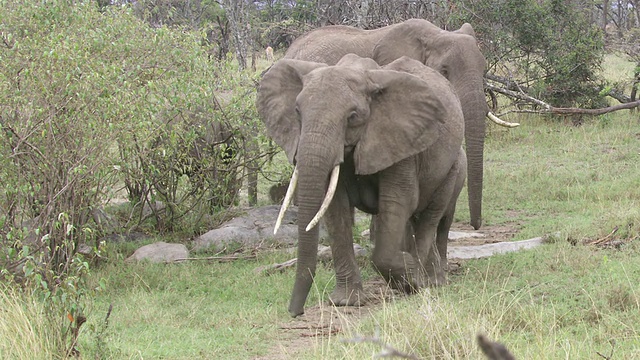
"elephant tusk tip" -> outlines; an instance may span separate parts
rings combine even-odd
[[[487,113],[488,118],[495,123],[501,126],[509,128],[514,128],[520,126],[520,123],[513,123],[505,121],[501,119],[491,112]]]

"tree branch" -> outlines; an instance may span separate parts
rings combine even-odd
[[[510,98],[522,101],[543,108],[539,110],[525,109],[512,110],[507,112],[545,114],[568,115],[577,115],[581,114],[590,115],[600,115],[615,111],[640,107],[640,100],[634,101],[629,97],[614,89],[610,90],[607,95],[621,102],[621,104],[597,109],[569,108],[555,107],[541,100],[535,98],[526,93],[527,88],[519,85],[510,79],[491,74],[487,74],[485,77],[490,80],[505,86],[503,87],[498,86],[488,83],[485,84],[485,88],[492,92],[502,94]]]

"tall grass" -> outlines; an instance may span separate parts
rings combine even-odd
[[[63,343],[62,330],[58,323],[47,317],[44,305],[34,298],[0,284],[0,359],[60,359],[64,357],[59,353]]]
[[[476,335],[481,333],[506,345],[518,359],[576,359],[597,358],[597,352],[608,354],[614,342],[614,358],[630,359],[640,357],[640,291],[637,286],[640,279],[640,273],[635,265],[640,259],[640,244],[630,244],[625,251],[605,250],[559,242],[518,254],[501,255],[494,258],[469,262],[462,273],[452,277],[452,282],[448,287],[426,290],[415,296],[400,298],[386,304],[365,321],[351,324],[347,331],[332,339],[324,339],[321,345],[300,356],[300,358],[332,358],[355,359],[369,358],[383,350],[378,343],[342,342],[338,340],[377,336],[383,342],[399,351],[427,359],[483,359],[475,342]]]

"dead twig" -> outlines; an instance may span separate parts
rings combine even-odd
[[[478,344],[482,351],[489,360],[515,360],[515,357],[507,350],[505,346],[497,342],[493,342],[483,335],[478,333],[477,338]]]
[[[330,328],[329,331],[322,331],[320,334],[316,333],[301,333],[300,336],[303,337],[314,337],[320,335],[326,336],[327,335],[332,335],[336,334],[340,332],[340,329],[338,328]]]
[[[323,330],[329,328],[333,327],[332,326],[331,324],[325,324],[321,325],[314,326],[308,325],[293,325],[281,326],[278,328],[285,330]]]
[[[619,229],[619,228],[617,225],[608,235],[602,238],[594,240],[588,243],[590,245],[602,245],[614,239],[614,235],[616,234]]]
[[[343,342],[358,343],[371,343],[382,346],[383,350],[374,356],[374,358],[386,358],[397,357],[407,359],[419,360],[419,358],[415,355],[402,352],[385,343],[380,339],[377,336],[373,337],[365,337],[357,336],[351,339],[344,339]]]
[[[268,275],[272,274],[276,272],[282,272],[288,268],[295,266],[297,262],[297,258],[293,258],[285,262],[277,264],[273,264],[269,265],[261,266],[255,269],[256,274],[257,273],[265,273]]]
[[[299,333],[301,337],[314,337],[320,335],[324,336],[327,335],[332,335],[340,332],[341,328],[332,324],[322,324],[317,326],[305,325],[300,325],[280,326],[279,328],[283,330],[307,330],[308,332]]]
[[[611,360],[614,352],[615,346],[616,344],[615,339],[611,339],[610,341],[611,347],[610,352],[608,356],[606,356],[597,351],[596,350],[596,354],[597,354],[604,359],[609,360]]]
[[[229,262],[240,260],[256,259],[258,255],[254,254],[247,255],[240,255],[218,256],[207,257],[187,258],[181,258],[175,259],[171,262],[194,261],[216,261],[220,263]]]

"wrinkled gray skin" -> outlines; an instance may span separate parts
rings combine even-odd
[[[485,133],[485,118],[489,110],[485,100],[483,78],[487,62],[478,47],[473,29],[470,24],[465,24],[458,30],[450,32],[441,29],[426,20],[412,19],[401,23],[373,30],[364,30],[346,26],[329,26],[320,28],[310,32],[297,39],[289,48],[284,57],[288,58],[318,62],[334,65],[346,54],[353,53],[366,58],[373,58],[381,67],[405,55],[417,60],[439,72],[450,81],[461,102],[465,121],[465,139],[469,170],[467,183],[470,214],[470,224],[477,230],[481,226],[483,175],[483,153]]]
[[[354,256],[352,231],[354,207],[376,214],[374,264],[380,273],[395,287],[410,291],[427,286],[444,284],[445,276],[447,236],[455,208],[455,201],[466,178],[466,156],[461,146],[464,132],[464,120],[459,100],[445,78],[435,71],[414,60],[404,57],[381,69],[371,60],[349,55],[335,66],[290,59],[279,60],[264,76],[258,90],[257,106],[269,134],[285,151],[291,163],[296,164],[299,174],[297,193],[299,238],[297,272],[289,310],[293,317],[301,314],[315,274],[318,239],[318,227],[305,231],[308,224],[319,209],[326,191],[330,173],[335,165],[340,165],[340,176],[336,193],[323,219],[329,231],[337,286],[329,298],[336,305],[359,305],[364,300],[360,273]],[[405,226],[412,223],[416,234],[415,241],[406,242]]]

